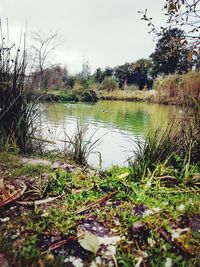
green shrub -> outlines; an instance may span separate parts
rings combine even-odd
[[[114,78],[110,77],[106,77],[101,84],[100,87],[101,90],[107,90],[108,92],[113,91],[119,88],[119,84],[118,83]]]
[[[63,93],[61,96],[61,100],[64,101],[72,101],[77,102],[79,100],[78,95],[78,93],[74,91],[69,91],[71,92]]]
[[[91,90],[85,90],[80,96],[80,100],[84,102],[96,102],[97,100],[97,96],[95,92]]]

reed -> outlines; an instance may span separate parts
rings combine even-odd
[[[192,98],[196,99],[196,101],[200,102],[200,71],[191,71],[186,74],[179,75],[177,74],[167,76],[156,81],[154,85],[154,88],[156,92],[155,99],[156,102],[167,104],[179,104],[183,105],[188,104],[192,105],[194,103],[193,102]]]
[[[194,102],[195,108],[191,109],[185,108],[183,112],[179,118],[173,120],[164,130],[160,129],[160,128],[152,132],[149,132],[144,141],[137,141],[136,144],[137,149],[133,153],[133,157],[128,159],[130,169],[133,175],[135,180],[141,180],[149,173],[147,172],[153,173],[157,167],[160,164],[172,170],[173,174],[177,172],[177,173],[181,174],[181,178],[185,179],[189,172],[190,166],[195,165],[200,167],[200,162],[199,158],[200,152],[200,109],[198,104]]]
[[[88,159],[91,154],[97,154],[99,157],[99,165],[101,169],[101,155],[98,151],[94,151],[94,150],[101,140],[102,136],[98,138],[94,138],[95,135],[97,131],[94,131],[90,136],[86,136],[88,135],[88,128],[82,125],[81,125],[79,121],[77,121],[76,132],[71,136],[65,132],[65,145],[66,143],[64,150],[65,157],[69,158],[75,162],[77,164],[83,166],[88,166]]]
[[[23,40],[23,45],[21,40],[18,46],[14,44],[9,46],[9,42],[8,25],[7,28],[7,36],[5,39],[4,35],[2,25],[0,20],[0,134],[1,138],[0,143],[1,150],[5,144],[11,144],[11,147],[14,142],[21,152],[23,152],[31,150],[32,146],[31,136],[32,138],[34,130],[33,123],[33,114],[35,113],[34,106],[31,102],[30,98],[30,94],[27,94],[28,90],[27,83],[28,85],[28,79],[26,75],[27,62],[28,60],[27,54],[25,37],[20,39]]]

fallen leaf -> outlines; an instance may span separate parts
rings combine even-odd
[[[26,185],[21,183],[13,182],[4,182],[3,179],[0,179],[0,207],[5,205],[14,201],[23,195],[26,189]]]
[[[86,231],[85,231],[80,227],[78,227],[77,230],[78,241],[81,246],[85,249],[95,254],[96,254],[100,247],[100,245],[99,241],[98,236],[90,232]]]
[[[120,179],[123,179],[129,176],[129,174],[131,173],[127,172],[125,173],[124,173],[120,175],[116,176]]]

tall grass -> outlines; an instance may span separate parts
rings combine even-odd
[[[81,125],[79,121],[77,121],[76,132],[71,136],[66,133],[65,134],[66,138],[65,139],[65,143],[66,145],[64,151],[65,155],[71,159],[77,164],[83,166],[88,166],[88,159],[90,155],[95,153],[99,155],[99,164],[101,168],[101,156],[99,152],[93,150],[95,149],[95,148],[99,143],[102,137],[94,139],[94,137],[96,133],[96,131],[88,137],[87,138],[88,128],[86,127]]]
[[[111,92],[108,92],[104,90],[100,91],[97,92],[98,96],[99,99],[104,100],[113,100],[132,101],[145,101],[150,102],[153,100],[155,92],[154,90],[144,91],[140,90],[139,91],[137,87],[132,87],[131,89],[127,88],[126,90],[115,90]]]
[[[34,112],[34,106],[30,103],[30,99],[26,93],[26,88],[25,86],[27,82],[26,72],[27,62],[27,53],[26,48],[25,37],[20,39],[23,39],[23,44],[20,43],[18,46],[9,44],[8,25],[7,28],[7,37],[5,38],[0,20],[0,148],[2,149],[5,144],[14,144],[18,147],[20,151],[27,151],[31,149],[32,143],[31,139],[34,130],[32,122],[32,115]]]
[[[200,101],[200,71],[191,71],[186,74],[178,75],[170,75],[164,78],[162,78],[156,81],[154,85],[154,89],[156,90],[156,95],[155,100],[160,103],[179,104],[192,104],[192,98],[197,99],[195,100]]]
[[[199,159],[200,151],[200,108],[194,103],[196,105],[194,109],[185,109],[185,110],[179,119],[172,121],[164,130],[160,128],[148,134],[143,142],[139,141],[135,144],[137,148],[134,154],[133,158],[129,158],[129,166],[134,176],[134,179],[141,180],[148,175],[149,171],[151,174],[156,169],[159,164],[171,169],[175,172],[178,171],[178,173],[182,175],[182,178],[186,178],[187,174],[187,169],[189,169],[192,164],[198,165],[200,168],[200,157]]]

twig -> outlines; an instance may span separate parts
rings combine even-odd
[[[25,205],[29,206],[36,205],[34,206],[45,204],[53,201],[61,197],[61,194],[60,196],[54,197],[50,197],[46,199],[44,199],[33,201],[17,201],[17,203],[21,205]]]
[[[179,249],[186,254],[191,255],[192,253],[193,252],[189,249],[185,249],[187,248],[181,246],[176,240],[172,240],[169,234],[162,228],[161,228],[158,230],[160,234],[166,241],[172,245],[174,245]]]
[[[106,196],[99,199],[89,204],[85,207],[82,208],[75,213],[78,214],[82,213],[87,210],[101,203],[102,203],[111,198],[118,193],[118,190],[117,190],[112,193],[108,195],[106,195]]]
[[[177,178],[173,176],[166,175],[166,176],[155,177],[155,179],[161,179],[159,180],[166,179],[174,179],[175,180],[176,179],[177,181]]]
[[[160,194],[170,194],[185,193],[200,193],[200,190],[196,190],[190,189],[192,190],[185,190],[173,191],[169,191],[168,192],[166,191],[161,192],[163,191],[159,191]]]
[[[143,267],[147,267],[147,266],[144,259],[143,252],[140,247],[137,240],[135,240],[136,245],[139,253],[141,255],[139,255],[142,259]]]
[[[73,240],[73,241],[78,239],[78,237],[69,237],[68,239],[64,240],[62,240],[50,246],[47,251],[42,252],[45,253],[48,251],[51,251],[56,249],[66,244],[71,240]]]

